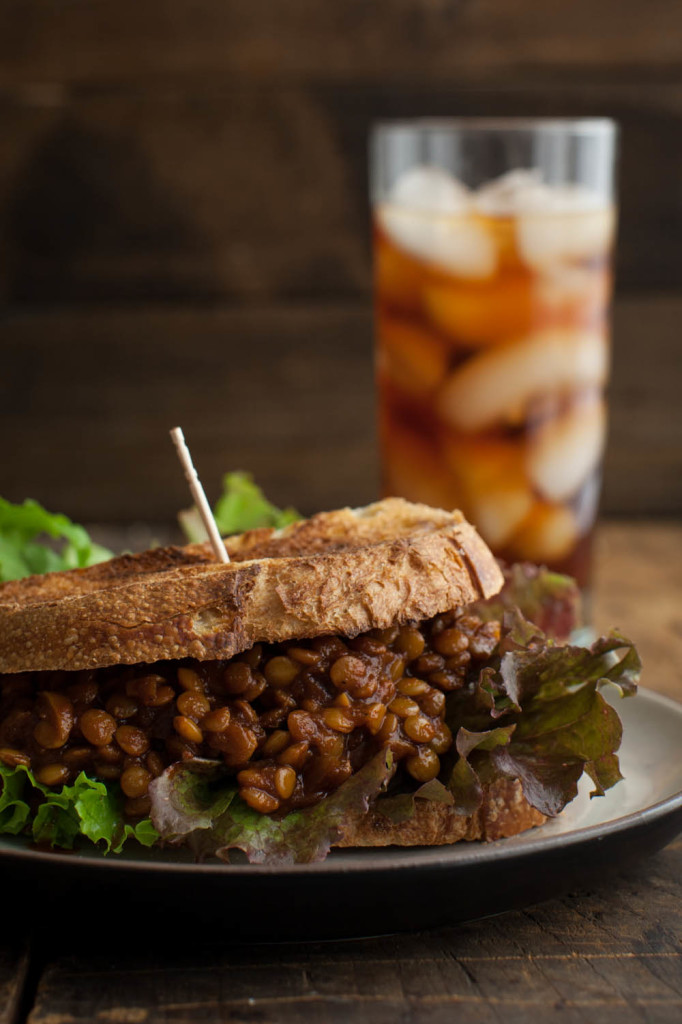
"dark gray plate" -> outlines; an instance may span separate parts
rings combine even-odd
[[[180,925],[220,923],[224,938],[257,940],[355,936],[444,925],[534,903],[588,881],[604,871],[659,849],[682,829],[682,705],[643,689],[635,698],[616,702],[625,727],[620,757],[624,780],[602,798],[589,799],[590,780],[585,779],[577,799],[554,821],[515,837],[489,844],[463,843],[448,847],[334,851],[324,863],[280,868],[243,864],[194,864],[177,852],[140,851],[110,858],[87,852],[51,853],[31,849],[20,838],[0,837],[0,860],[5,880],[14,875],[24,911],[27,898],[58,900],[66,910],[74,898],[80,906],[104,897],[123,919],[129,911],[154,914],[156,934],[166,913],[176,935]]]

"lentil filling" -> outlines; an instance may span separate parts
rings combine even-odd
[[[272,644],[259,644],[229,661],[169,661],[80,672],[39,672],[0,676],[0,763],[30,766],[43,786],[60,787],[82,771],[91,777],[118,782],[125,797],[125,814],[132,819],[147,815],[150,807],[148,784],[172,763],[197,757],[223,760],[229,774],[235,775],[241,797],[258,812],[271,813],[312,805],[333,791],[379,751],[388,748],[413,779],[424,783],[439,774],[441,756],[452,746],[452,736],[444,718],[447,692],[463,687],[470,665],[488,660],[499,642],[500,626],[459,609],[424,622],[368,632],[353,639],[336,637]]]

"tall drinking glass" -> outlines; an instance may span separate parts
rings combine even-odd
[[[590,549],[600,490],[600,467],[606,428],[605,390],[609,366],[608,312],[612,285],[611,260],[615,229],[614,186],[615,124],[608,120],[464,120],[384,123],[375,127],[371,144],[376,303],[377,370],[384,493],[464,511],[497,555],[510,560],[531,560],[574,575],[584,589],[589,583]]]

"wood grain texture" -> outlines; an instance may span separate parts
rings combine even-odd
[[[225,943],[225,935],[158,935],[145,924],[140,931],[112,918],[93,944],[88,931],[79,945],[53,950],[51,942],[41,948],[45,962],[27,1024],[194,1024],[232,1021],[241,1024],[372,1024],[527,1024],[677,1024],[682,1014],[682,840],[677,840],[657,856],[625,870],[614,864],[611,878],[541,905],[449,929],[350,942],[253,946]],[[666,524],[604,523],[597,547],[596,617],[599,626],[616,621],[637,639],[646,662],[645,685],[682,699],[682,632],[676,611],[680,604],[679,560],[682,528]],[[116,546],[136,540],[130,531],[109,528],[107,540]],[[17,961],[0,940],[0,986],[5,965]],[[5,995],[5,1019],[0,996],[0,1023],[15,1024]]]
[[[650,861],[623,872],[615,867],[612,880],[528,910],[440,931],[349,942],[282,946],[225,946],[200,936],[173,952],[158,955],[133,939],[133,948],[108,947],[53,957],[42,977],[29,1024],[152,1024],[169,1021],[179,1024],[221,1021],[267,1024],[346,1024],[351,1019],[358,1024],[449,1024],[453,1019],[469,1024],[566,1022],[570,1024],[637,1024],[642,1021],[675,1024],[682,1013],[682,920],[680,916],[682,845],[679,841]]]
[[[30,951],[28,944],[22,934],[24,925],[20,925],[18,934],[11,936],[11,929],[6,927],[0,940],[0,1024],[22,1024],[23,995],[28,976]]]
[[[123,310],[106,307],[6,314],[0,326],[4,371],[0,381],[0,429],[7,440],[0,469],[0,493],[16,501],[31,496],[80,520],[167,522],[187,503],[187,491],[166,431],[181,422],[210,498],[216,499],[225,470],[248,467],[278,504],[296,504],[305,514],[346,504],[365,504],[377,496],[378,479],[374,417],[371,316],[367,304],[313,304],[241,309],[147,308]],[[607,513],[678,514],[682,508],[682,420],[679,415],[682,374],[679,346],[680,298],[665,296],[621,299],[616,306],[611,428],[605,475],[604,509]]]
[[[682,60],[680,8],[671,0],[650,0],[645,18],[638,0],[574,0],[569,18],[561,5],[538,5],[530,0],[384,0],[372,5],[356,0],[333,6],[321,0],[294,0],[284,6],[273,0],[218,4],[205,0],[142,0],[124,13],[115,0],[69,0],[56,6],[35,0],[10,0],[4,4],[0,18],[0,83],[61,79],[76,83],[106,80],[113,76],[148,79],[164,75],[182,76],[200,73],[356,77],[363,73],[381,80],[411,72],[416,57],[428,65],[431,76],[452,80],[467,74],[512,75],[521,69],[551,67],[567,72],[607,66],[627,72],[679,70]]]
[[[368,229],[364,187],[357,195],[328,112],[313,92],[292,88],[249,89],[239,83],[217,90],[106,91],[71,98],[58,93],[33,105],[0,101],[0,114],[6,127],[0,146],[0,165],[0,290],[9,302],[38,302],[139,299],[251,299],[268,296],[357,294],[367,291],[369,282]]]
[[[678,183],[682,170],[682,81],[644,86],[607,77],[558,81],[552,75],[518,84],[449,87],[436,84],[426,68],[402,82],[279,81],[266,84],[248,79],[124,86],[120,81],[74,91],[57,82],[0,94],[0,291],[8,304],[135,300],[265,302],[294,298],[331,299],[368,296],[370,285],[369,216],[367,197],[367,136],[372,121],[383,118],[456,115],[539,116],[608,114],[620,121],[622,131],[621,194],[618,275],[623,290],[682,287],[682,265],[678,257],[682,212]]]
[[[598,531],[595,554],[594,619],[598,632],[616,627],[636,642],[644,665],[642,684],[682,702],[682,542],[682,523],[636,523],[611,521],[603,523]]]
[[[2,430],[17,441],[16,458],[3,466],[0,493],[20,495],[32,481],[47,504],[57,504],[85,518],[169,521],[187,502],[187,489],[167,432],[181,422],[209,497],[216,499],[223,471],[248,467],[281,504],[299,503],[303,513],[346,504],[364,504],[375,495],[371,336],[366,308],[302,308],[255,311],[210,311],[75,312],[73,316],[13,317],[2,331],[11,374],[4,377],[0,413]],[[70,494],[61,490],[67,480]]]

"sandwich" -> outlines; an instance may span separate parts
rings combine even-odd
[[[626,697],[634,692],[640,665],[632,643],[615,632],[584,649],[564,642],[572,628],[575,588],[571,581],[526,565],[504,573],[484,543],[462,515],[390,498],[362,509],[330,511],[279,529],[264,528],[225,538],[230,564],[217,563],[209,546],[199,543],[116,557],[89,567],[32,576],[0,584],[0,831],[30,835],[36,843],[65,846],[87,839],[117,853],[127,844],[183,846],[198,858],[244,856],[254,862],[281,864],[320,860],[332,846],[438,845],[464,840],[496,840],[542,824],[574,798],[583,772],[591,778],[595,796],[619,781],[620,720],[601,692],[606,685]]]

